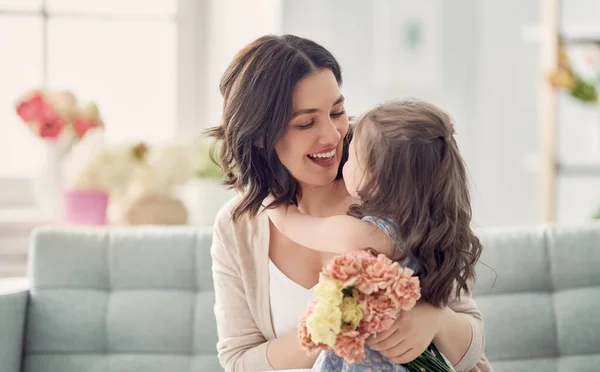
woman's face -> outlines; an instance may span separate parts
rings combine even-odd
[[[292,117],[288,124],[287,129],[275,145],[275,149],[281,162],[302,186],[322,186],[331,183],[337,175],[343,151],[343,140],[349,128],[349,123],[344,106],[344,99],[340,92],[338,84],[332,72],[328,69],[323,69],[300,80],[294,89]]]

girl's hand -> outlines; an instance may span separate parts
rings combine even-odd
[[[441,327],[443,320],[442,316],[444,309],[436,307],[424,301],[419,301],[412,310],[406,312],[402,311],[400,315],[389,329],[377,335],[374,335],[368,338],[366,344],[373,350],[378,351],[392,362],[398,364],[405,364],[415,359],[426,350]]]

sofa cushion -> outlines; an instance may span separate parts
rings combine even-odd
[[[210,248],[210,232],[186,228],[141,227],[130,229],[81,228],[42,229],[35,231],[31,263],[31,290],[25,352],[25,371],[39,372],[66,371],[221,371],[216,354],[217,333],[213,310],[214,298],[212,282]]]
[[[477,271],[478,276],[474,288],[474,296],[483,314],[486,337],[486,354],[492,362],[495,371],[600,371],[600,318],[597,314],[600,304],[600,223],[591,223],[574,226],[507,228],[481,230],[480,235],[484,249]]]

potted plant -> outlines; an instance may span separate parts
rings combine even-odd
[[[114,205],[125,199],[137,168],[140,166],[140,158],[129,143],[115,144],[108,142],[102,130],[92,129],[84,139],[74,145],[62,164],[62,170],[64,177],[64,186],[61,199],[64,203],[63,208],[63,222],[74,224],[105,225],[109,220],[109,205]]]

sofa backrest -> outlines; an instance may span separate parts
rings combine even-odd
[[[210,252],[211,232],[185,228],[163,228],[149,227],[129,229],[40,229],[34,233],[30,261],[31,293],[29,302],[23,371],[28,372],[68,372],[72,371],[105,372],[222,371],[216,355],[217,332],[213,310],[214,296],[212,281]]]
[[[187,228],[146,227],[129,229],[39,229],[33,235],[30,259],[31,290],[25,352],[25,372],[122,371],[220,371],[215,348],[217,334],[213,311],[214,297],[212,286],[210,250],[211,232]],[[484,314],[486,335],[486,353],[496,372],[600,371],[600,223],[575,226],[491,229],[479,231],[484,248],[473,295]]]
[[[478,275],[474,289],[474,297],[483,313],[486,336],[486,354],[492,362],[495,372],[542,372],[600,371],[600,223],[551,227],[487,229],[482,231],[480,235],[485,248],[477,271]],[[482,264],[486,264],[496,271],[496,277],[491,269]]]

